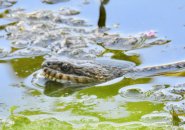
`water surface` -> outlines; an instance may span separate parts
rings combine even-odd
[[[165,84],[172,85],[184,83],[185,81],[183,76],[166,76],[162,75],[151,77],[143,77],[135,79],[127,78],[119,78],[109,82],[102,86],[94,87],[80,88],[64,86],[60,84],[47,82],[44,87],[32,84],[32,75],[35,71],[39,70],[44,59],[40,57],[23,58],[7,60],[1,60],[0,65],[0,85],[1,89],[0,94],[0,118],[5,119],[11,114],[9,110],[14,106],[18,106],[18,108],[14,111],[15,115],[21,115],[20,119],[24,117],[28,118],[33,121],[25,125],[27,120],[15,120],[23,125],[17,126],[19,129],[30,128],[39,128],[39,123],[47,124],[48,120],[54,126],[45,126],[48,128],[61,129],[63,124],[68,129],[76,128],[83,129],[96,127],[100,129],[122,129],[125,127],[132,128],[145,129],[149,127],[155,127],[168,128],[161,123],[159,126],[149,126],[153,121],[147,123],[143,116],[152,113],[170,113],[164,109],[165,102],[151,101],[134,97],[136,98],[122,98],[118,92],[121,88],[135,85],[139,85],[151,88],[152,84]],[[20,0],[10,8],[24,8],[28,12],[44,9],[51,10],[56,10],[62,7],[72,7],[80,10],[78,17],[86,19],[95,28],[98,26],[106,26],[110,28],[112,33],[119,33],[124,36],[132,35],[141,32],[152,30],[158,31],[157,32],[158,37],[163,37],[173,41],[168,44],[160,46],[154,46],[142,49],[134,50],[124,53],[119,50],[106,50],[106,53],[113,53],[112,58],[117,59],[131,61],[140,66],[158,65],[168,63],[185,59],[185,52],[184,45],[185,41],[184,37],[185,31],[185,19],[184,15],[185,7],[185,1],[179,0],[174,1],[162,0],[164,1],[156,0],[155,1],[141,0],[137,1],[133,0],[110,0],[105,4],[101,5],[98,0],[90,0],[88,3],[84,4],[84,0],[71,0],[67,2],[61,2],[54,4],[47,4],[37,0]],[[11,49],[9,41],[2,37],[0,41],[0,48]],[[0,21],[1,26],[10,22],[2,18]],[[3,28],[0,34],[5,34],[4,29]],[[146,123],[144,127],[140,122],[141,122]],[[44,119],[40,121],[36,121],[39,119]],[[1,9],[2,13],[5,9]],[[56,118],[54,119],[47,119],[49,118]],[[165,122],[164,118],[161,119]]]

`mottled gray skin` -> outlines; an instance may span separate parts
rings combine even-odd
[[[102,82],[116,78],[122,76],[124,71],[117,67],[114,67],[106,65],[102,65],[92,61],[92,62],[83,61],[74,63],[75,59],[73,62],[73,63],[69,61],[58,61],[54,60],[56,61],[45,61],[42,65],[44,76],[49,79],[52,80],[59,82],[61,82],[61,80],[65,80],[78,83],[87,83],[98,82]]]
[[[129,72],[142,73],[140,72],[147,73],[152,73],[149,75],[161,73],[163,72],[176,71],[185,67],[185,61],[177,61],[179,62],[175,62],[167,64],[158,65],[154,66],[150,66],[142,68],[134,68],[128,71],[131,71]]]
[[[151,75],[163,72],[170,71],[178,70],[179,69],[185,67],[185,61],[184,61],[156,66],[153,66],[141,68],[128,68],[114,67],[107,65],[102,65],[95,62],[80,61],[82,62],[80,64],[77,60],[70,61],[62,61],[57,60],[49,61],[46,60],[42,65],[43,70],[45,77],[51,80],[57,81],[60,82],[60,80],[67,80],[73,82],[82,83],[97,82],[101,82],[110,80],[125,75],[129,76],[130,75],[140,76],[147,75]]]

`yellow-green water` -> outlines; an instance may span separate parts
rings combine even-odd
[[[0,65],[0,85],[1,89],[0,94],[0,120],[2,118],[1,129],[6,130],[59,130],[63,130],[77,129],[81,130],[98,129],[106,130],[113,129],[119,130],[126,129],[139,129],[143,130],[154,129],[174,129],[173,124],[162,124],[154,125],[152,121],[142,125],[142,116],[155,112],[164,112],[164,102],[151,101],[139,99],[127,99],[120,96],[118,92],[121,88],[136,84],[148,84],[152,83],[161,84],[182,83],[185,82],[183,72],[177,73],[168,73],[162,74],[156,77],[145,77],[133,79],[129,78],[120,79],[103,86],[93,86],[85,88],[79,88],[66,86],[56,83],[48,82],[43,86],[33,85],[31,82],[31,77],[30,75],[41,68],[41,64],[44,60],[42,56],[37,57],[13,59],[9,60],[1,60]],[[184,36],[185,30],[184,26],[185,18],[183,17],[185,8],[185,2],[179,0],[175,1],[170,1],[166,0],[162,1],[157,0],[155,1],[142,0],[138,1],[132,0],[110,0],[105,6],[107,18],[106,21],[106,25],[111,27],[115,24],[121,24],[117,29],[113,29],[112,32],[118,32],[124,35],[137,33],[152,29],[157,30],[159,36],[163,36],[168,39],[172,40],[171,45],[158,46],[131,51],[129,53],[118,50],[112,50],[108,49],[102,54],[111,53],[113,54],[112,58],[122,60],[132,61],[139,66],[156,65],[185,59],[184,42],[185,44]],[[72,0],[68,2],[63,2],[55,4],[45,4],[38,0],[34,0],[30,1],[26,0],[20,0],[11,8],[18,7],[22,7],[29,11],[44,9],[54,10],[63,6],[71,6],[79,9],[82,13],[78,16],[86,19],[96,27],[98,22],[100,4],[98,0],[91,0],[89,4],[83,4],[83,0]],[[4,40],[0,45],[13,51],[17,48],[10,48],[9,41]],[[7,12],[1,9],[0,17],[2,18]],[[0,25],[1,33],[4,31],[4,22]]]

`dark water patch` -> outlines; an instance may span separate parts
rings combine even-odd
[[[60,83],[53,81],[47,81],[45,84],[44,90],[44,94],[50,97],[62,97],[60,96],[64,97],[69,96],[76,92],[81,91],[79,90],[85,89],[94,85],[89,84],[83,84],[67,83],[68,82],[64,83]]]
[[[70,86],[64,86],[66,85],[56,82],[55,82],[50,81],[46,82],[44,90],[44,94],[50,97],[58,97],[71,95],[73,93],[79,89],[77,88],[75,88],[69,85]]]

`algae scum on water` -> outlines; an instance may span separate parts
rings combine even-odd
[[[142,0],[138,1],[132,0],[105,0],[103,1],[97,0],[11,0],[0,0],[0,89],[0,128],[3,130],[44,130],[97,129],[109,130],[110,129],[177,129],[185,129],[185,106],[184,94],[185,90],[184,70],[183,67],[185,56],[184,36],[185,30],[184,25],[185,18],[183,18],[185,7],[185,2],[181,1],[176,1],[170,2],[166,0],[162,2],[158,0],[154,1]],[[95,61],[118,68],[137,68],[137,72],[124,75],[121,77],[102,82],[96,82],[91,84],[75,83],[67,82],[63,83],[47,80],[42,74],[41,66],[44,61],[50,59],[70,61],[75,64],[86,62],[86,66],[91,65]],[[155,66],[171,64],[169,69],[164,66],[155,72],[149,68],[142,72],[138,69],[150,66]]]

